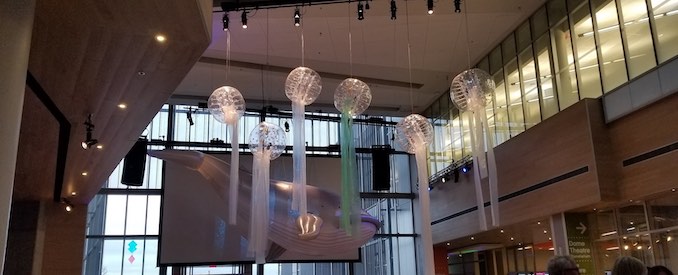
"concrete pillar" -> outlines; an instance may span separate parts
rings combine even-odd
[[[0,203],[0,271],[4,268],[5,251],[7,243],[7,237],[14,179],[17,153],[27,70],[35,8],[35,0],[14,0],[10,1],[0,1],[0,52],[0,95],[2,99],[0,103],[0,149]]]
[[[565,221],[564,213],[558,213],[550,217],[550,222],[552,235],[552,239],[554,250],[555,255],[569,255],[566,226]]]

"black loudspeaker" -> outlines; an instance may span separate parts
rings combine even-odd
[[[388,144],[383,146],[372,146],[372,164],[373,172],[372,170],[373,180],[373,190],[378,191],[386,191],[390,190],[390,156],[392,149]]]
[[[143,182],[146,159],[147,150],[147,146],[148,140],[144,138],[140,138],[133,146],[124,158],[124,162],[121,183],[125,185],[132,186],[142,186]]]

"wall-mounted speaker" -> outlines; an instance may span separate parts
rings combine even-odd
[[[145,138],[139,138],[127,154],[124,159],[122,178],[121,183],[125,185],[132,186],[142,186],[143,184],[144,173],[146,161],[147,148],[148,140]]]
[[[390,190],[391,174],[390,155],[393,149],[388,145],[378,146],[372,146],[372,169],[373,167],[372,176],[373,174],[372,184],[373,190],[378,191],[386,191]]]

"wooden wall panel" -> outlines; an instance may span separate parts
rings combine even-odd
[[[601,200],[601,189],[598,183],[598,166],[594,154],[594,140],[602,140],[606,139],[602,117],[602,110],[597,100],[583,100],[558,114],[500,145],[495,148],[498,170],[500,205],[500,225],[505,226],[597,203]],[[450,219],[449,216],[476,206],[474,187],[470,173],[468,177],[462,177],[459,182],[439,185],[431,192],[432,214],[434,243],[470,235],[479,232],[478,217],[477,210]],[[574,171],[579,171],[570,177],[557,181],[552,179]],[[485,201],[489,201],[487,182],[483,182]],[[489,225],[491,217],[489,207],[485,207]],[[608,169],[602,171],[609,173]]]
[[[609,125],[610,138],[611,144],[615,149],[615,167],[620,170],[619,183],[619,200],[624,201],[646,197],[678,187],[675,179],[678,178],[678,150],[676,150],[623,167],[623,161],[671,144],[678,142],[678,112],[676,108],[678,104],[678,94],[675,94],[615,121]]]

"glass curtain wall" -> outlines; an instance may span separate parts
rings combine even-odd
[[[658,65],[674,59],[678,54],[678,10],[678,0],[550,0],[478,62],[476,67],[487,71],[493,78],[496,85],[491,106],[487,105],[487,116],[489,120],[490,134],[496,146],[521,133],[584,98],[597,98],[642,75]],[[449,94],[445,93],[423,112],[436,128],[429,165],[432,175],[471,153],[468,132],[468,114],[459,112],[449,101]]]
[[[413,192],[410,171],[412,158],[396,146],[393,134],[395,125],[401,118],[385,117],[360,117],[355,120],[354,129],[362,203],[362,208],[382,221],[383,226],[372,239],[361,250],[362,263],[299,263],[267,264],[263,266],[265,275],[362,274],[368,275],[405,274],[416,274],[415,239],[413,212]],[[164,171],[162,160],[147,157],[143,185],[139,187],[129,187],[121,184],[122,162],[112,173],[100,192],[89,204],[83,274],[173,274],[173,267],[161,268],[157,266],[160,217]],[[215,121],[206,110],[187,105],[164,105],[143,133],[149,140],[149,149],[160,150],[166,148],[212,151],[231,151],[222,141],[230,141],[230,133],[225,125]],[[306,113],[306,129],[307,151],[308,155],[334,157],[339,156],[339,118],[338,114],[318,113]],[[391,187],[388,192],[372,192],[372,156],[369,148],[377,145],[389,145],[396,150],[390,157]],[[290,112],[279,112],[263,116],[258,112],[246,112],[239,122],[238,134],[241,142],[246,141],[250,131],[262,118],[285,129],[288,136],[288,153],[291,154],[293,128]],[[256,274],[260,265],[213,266],[174,267],[184,274]],[[246,142],[238,149],[245,155],[249,151]]]

